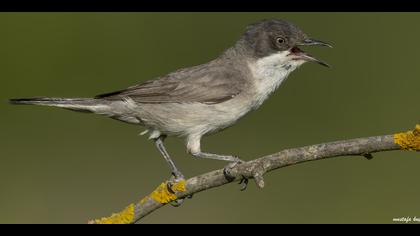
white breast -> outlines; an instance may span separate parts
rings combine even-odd
[[[280,52],[257,60],[249,64],[250,69],[252,74],[255,79],[254,88],[255,88],[254,103],[253,105],[254,109],[258,108],[280,85],[288,76],[289,74],[303,63],[303,61],[288,60],[287,55],[290,52],[284,51],[286,52]]]

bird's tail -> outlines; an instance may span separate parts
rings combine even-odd
[[[101,99],[87,98],[58,98],[38,97],[33,98],[27,98],[11,99],[9,100],[11,104],[20,105],[33,105],[50,106],[63,108],[75,111],[84,112],[88,112],[99,113],[106,112],[109,108],[109,101]]]

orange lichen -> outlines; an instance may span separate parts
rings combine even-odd
[[[121,212],[112,214],[110,217],[103,217],[103,218],[91,221],[88,223],[101,224],[129,224],[133,222],[134,218],[135,205],[134,204],[130,204],[129,206],[122,211]]]
[[[394,134],[394,142],[400,146],[402,150],[411,150],[420,151],[420,125],[418,124],[417,124],[414,130],[401,133]]]
[[[154,200],[160,203],[165,204],[166,204],[177,199],[177,195],[174,193],[179,192],[185,192],[186,190],[185,186],[186,182],[185,180],[179,181],[181,182],[176,183],[171,186],[171,192],[168,188],[168,182],[165,182],[160,185],[157,189],[150,194],[150,197]]]

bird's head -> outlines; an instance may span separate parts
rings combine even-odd
[[[273,57],[277,60],[279,64],[289,64],[298,66],[306,62],[315,62],[321,65],[328,67],[330,66],[328,64],[305,52],[298,47],[303,46],[317,46],[315,45],[331,47],[331,45],[327,43],[309,37],[302,31],[293,24],[284,20],[264,20],[248,26],[246,31],[242,37],[242,41],[247,45],[251,52],[252,56],[258,59],[269,57]]]

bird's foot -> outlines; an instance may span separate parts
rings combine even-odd
[[[235,156],[234,159],[235,157],[234,161],[230,162],[229,164],[224,167],[223,171],[224,175],[227,179],[231,181],[234,180],[235,177],[230,174],[231,169],[232,169],[239,164],[246,162],[240,159],[240,158]]]
[[[236,166],[245,162],[238,157],[234,157],[236,158],[236,160],[230,163],[223,169],[223,173],[225,177],[228,181],[232,181],[236,178],[235,177],[231,175],[230,171]],[[249,181],[247,177],[242,176],[242,178],[239,183],[241,185],[240,191],[244,191],[247,187]]]
[[[175,184],[185,180],[185,179],[184,175],[180,172],[175,172],[177,173],[172,173],[172,175],[168,183],[167,184],[167,188],[169,192],[174,193],[173,188],[172,188]],[[177,199],[170,203],[170,204],[175,207],[181,206],[184,200],[185,199]]]
[[[177,171],[177,172],[172,173],[170,180],[170,182],[176,184],[174,183],[178,183],[185,180],[185,178],[183,174],[181,172]]]
[[[168,183],[167,182],[167,187],[168,191],[175,194],[172,187],[176,184],[182,181],[185,181],[185,179],[184,175],[180,172],[179,171],[175,173],[172,173],[172,175]],[[181,199],[177,199],[171,202],[170,204],[175,207],[179,207],[184,202],[184,198],[179,198]],[[192,195],[188,195],[187,198],[192,198]]]

